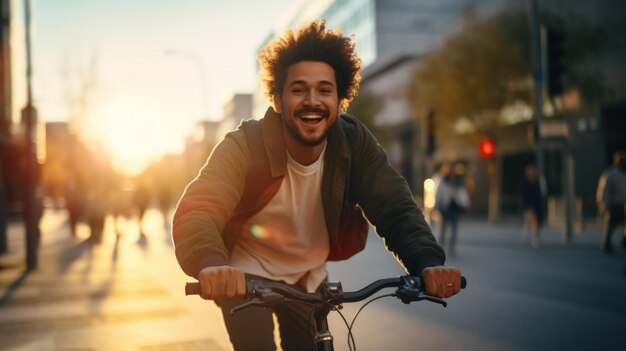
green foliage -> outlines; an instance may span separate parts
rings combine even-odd
[[[415,74],[416,83],[409,99],[417,111],[423,111],[426,106],[435,109],[438,126],[451,126],[460,118],[465,118],[470,121],[473,129],[480,134],[487,134],[498,125],[499,112],[504,105],[517,99],[530,99],[529,84],[525,83],[530,71],[528,48],[528,20],[524,13],[507,12],[482,22],[473,12],[469,11],[464,14],[462,30],[450,36],[439,49],[433,52],[423,60]],[[449,132],[453,128],[446,128]]]
[[[520,101],[528,105],[532,105],[532,86],[529,19],[525,10],[512,10],[499,13],[489,18],[481,19],[470,10],[464,14],[461,30],[449,36],[440,47],[424,58],[415,73],[415,84],[409,95],[408,99],[418,114],[430,109],[435,109],[439,135],[443,137],[453,134],[452,126],[462,119],[469,124],[475,135],[494,135],[500,124],[500,111],[509,104]],[[587,102],[601,102],[608,93],[597,58],[619,47],[619,36],[624,34],[625,25],[618,23],[593,24],[584,19],[570,15],[566,18],[545,11],[540,18],[545,28],[554,28],[563,33],[563,86],[568,87],[577,87]]]
[[[365,90],[361,90],[357,96],[351,101],[347,113],[357,118],[378,138],[381,136],[381,130],[374,123],[375,116],[379,113],[382,107],[382,99],[379,97]]]

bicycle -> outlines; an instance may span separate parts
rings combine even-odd
[[[425,300],[447,306],[447,302],[441,299],[424,294],[424,285],[421,277],[407,276],[400,277],[379,279],[358,291],[344,292],[341,283],[324,282],[318,292],[308,293],[296,289],[284,283],[272,281],[261,280],[254,278],[246,277],[246,301],[232,309],[231,314],[253,306],[266,307],[284,302],[293,301],[309,304],[313,306],[309,320],[314,317],[316,335],[313,339],[318,351],[334,351],[333,337],[328,327],[327,315],[332,311],[337,311],[348,328],[348,345],[350,350],[357,350],[351,330],[358,315],[364,307],[375,300],[385,297],[396,297],[406,304],[417,301]],[[363,301],[379,291],[388,288],[397,288],[395,293],[378,296],[368,301],[361,306],[349,324],[341,312],[342,304]],[[200,286],[198,282],[185,284],[185,295],[196,295],[200,293]],[[461,289],[466,287],[466,278],[461,276]]]

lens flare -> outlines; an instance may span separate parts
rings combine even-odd
[[[253,236],[259,239],[265,239],[269,237],[269,232],[265,228],[260,225],[252,225],[250,229],[251,232]]]

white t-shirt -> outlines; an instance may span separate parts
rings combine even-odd
[[[248,273],[275,280],[281,280],[293,285],[301,279],[307,291],[313,292],[327,276],[325,264],[329,251],[329,242],[321,196],[321,188],[325,148],[319,159],[309,166],[303,166],[291,158],[288,153],[287,172],[278,191],[265,208],[249,219],[243,226],[230,258],[230,264]]]

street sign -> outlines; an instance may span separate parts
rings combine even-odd
[[[539,127],[539,134],[542,139],[568,139],[570,135],[569,127],[567,123],[563,121],[542,121]]]

